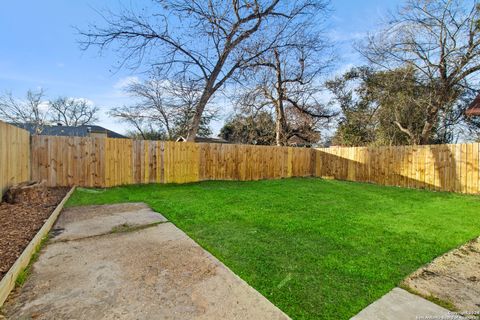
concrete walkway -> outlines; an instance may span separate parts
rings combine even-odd
[[[2,311],[8,319],[246,319],[289,319],[286,315],[217,260],[162,216],[152,211],[144,204],[124,204],[120,205],[80,207],[64,210],[54,228],[54,236],[43,250],[38,260],[33,266],[32,273],[23,287],[10,296]]]
[[[354,320],[407,320],[436,319],[448,320],[451,319],[464,319],[449,311],[431,302],[416,295],[412,294],[401,288],[394,288],[394,289],[367,307],[351,319]]]

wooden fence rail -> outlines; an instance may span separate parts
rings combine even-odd
[[[480,193],[480,144],[385,147],[355,147],[349,148],[337,147],[317,149],[221,144],[202,144],[153,141],[138,141],[127,139],[33,136],[32,141],[32,179],[46,179],[50,186],[68,186],[75,185],[93,187],[106,187],[129,184],[150,183],[182,183],[206,180],[252,180],[304,176],[313,176],[397,186],[476,194]]]
[[[14,184],[25,181],[30,179],[30,135],[28,131],[19,128],[0,121],[0,199],[5,191]]]
[[[32,141],[32,165],[33,179],[39,180],[46,179],[49,186],[69,186],[73,185],[93,187],[108,187],[127,184],[154,183],[182,183],[206,180],[248,180],[269,179],[299,176],[313,176],[315,172],[315,150],[303,148],[289,148],[261,146],[218,144],[202,144],[178,142],[149,141],[124,139],[38,136],[33,136]]]

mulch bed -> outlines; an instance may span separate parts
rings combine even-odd
[[[1,280],[39,230],[68,192],[70,188],[46,188],[42,197],[23,197],[26,199],[20,203],[10,204],[4,202],[0,203],[0,278]]]

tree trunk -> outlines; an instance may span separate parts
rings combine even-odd
[[[423,145],[432,143],[431,142],[431,136],[434,125],[437,121],[438,111],[440,108],[436,106],[434,106],[430,108],[430,109],[427,113],[427,118],[423,127],[421,135],[420,134],[419,144]]]
[[[422,132],[419,140],[419,144],[422,145],[430,144],[431,142],[431,138],[430,136],[433,128],[433,124],[429,121],[426,121],[422,130]]]
[[[279,53],[277,49],[274,49],[275,64],[276,78],[276,83],[277,99],[275,104],[276,114],[276,145],[281,146],[286,145],[285,137],[286,137],[285,131],[286,127],[286,121],[284,108],[283,101],[284,103],[285,94],[283,86],[282,67]]]
[[[276,106],[276,145],[279,146],[283,146],[286,144],[285,137],[285,117],[282,100],[278,100]]]
[[[187,138],[187,142],[194,142],[197,135],[199,129],[202,116],[208,102],[211,97],[219,87],[217,88],[218,85],[224,81],[220,80],[215,86],[215,83],[228,56],[231,51],[231,48],[223,53],[222,57],[217,63],[215,67],[207,81],[205,88],[196,107],[195,114],[188,132]]]
[[[201,118],[205,109],[206,106],[210,98],[211,94],[207,92],[207,88],[202,95],[195,109],[195,113],[190,127],[186,139],[187,142],[194,142],[198,132],[200,126]]]
[[[276,145],[278,146],[282,146],[281,141],[281,124],[277,115],[276,124]]]

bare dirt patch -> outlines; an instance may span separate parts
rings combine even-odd
[[[67,193],[70,188],[44,188],[40,197],[38,191],[34,189],[22,191],[21,201],[11,204],[4,202],[0,203],[0,280],[4,276],[32,239]]]
[[[448,306],[459,311],[475,313],[480,312],[480,237],[436,259],[426,266],[418,270],[411,275],[403,282],[403,286],[420,295],[428,298],[442,302]]]

